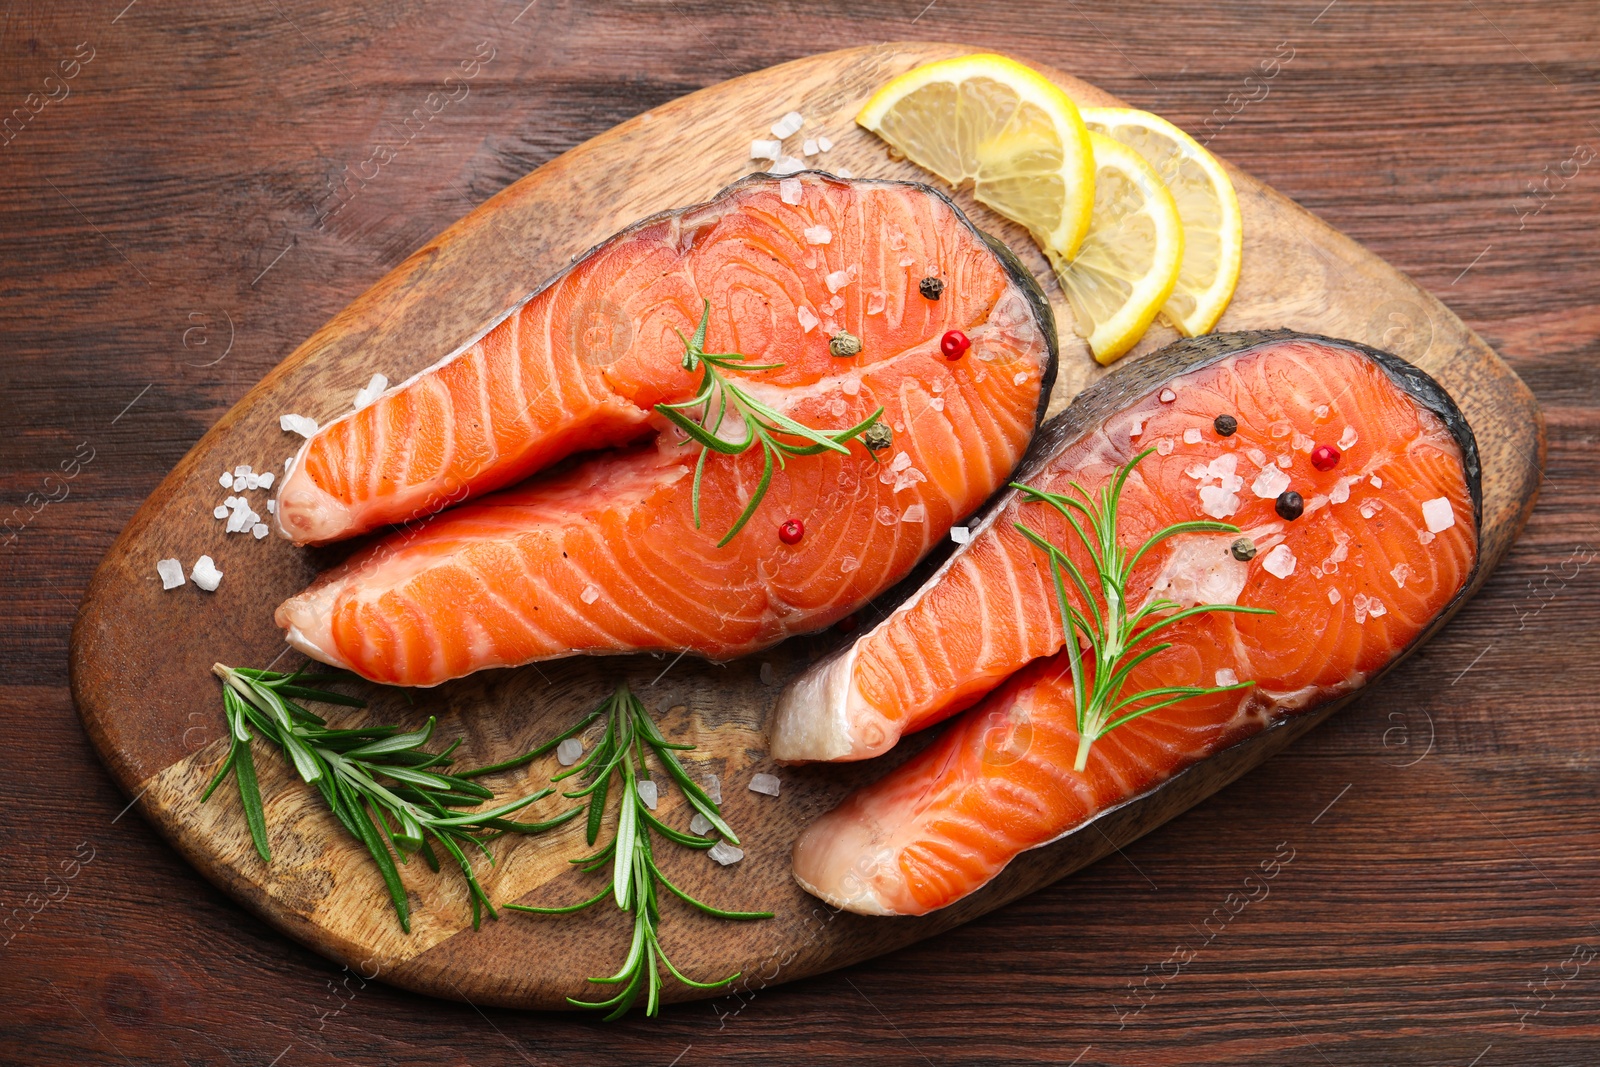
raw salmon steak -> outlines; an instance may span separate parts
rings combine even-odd
[[[733,185],[711,202],[641,221],[586,255],[466,348],[308,439],[278,495],[281,529],[296,541],[319,543],[426,515],[485,491],[518,484],[388,534],[277,610],[290,641],[313,657],[389,684],[431,685],[478,670],[584,653],[685,652],[730,659],[834,622],[898,581],[960,518],[976,511],[1009,477],[1037,428],[1055,371],[1056,343],[1050,309],[1028,272],[937,191],[910,182],[844,181],[811,172],[783,180],[762,175]],[[857,439],[847,452],[788,457],[747,526],[719,548],[761,479],[762,449],[706,458],[697,529],[691,506],[699,447],[653,409],[694,396],[701,378],[681,363],[708,301],[706,351],[738,353],[776,368],[723,375],[780,413],[820,431],[852,427],[881,407],[893,439],[873,452]],[[943,357],[940,342],[948,330],[962,330],[971,346],[958,360]],[[832,355],[829,343],[844,332],[860,341],[858,355]],[[780,541],[779,528],[793,518],[804,524],[798,544]]]
[[[1272,610],[1270,614],[1207,612],[1178,620],[1161,633],[1170,648],[1133,666],[1123,692],[1254,682],[1249,688],[1195,697],[1132,720],[1092,742],[1083,771],[1074,770],[1079,741],[1070,657],[1080,656],[1088,686],[1094,664],[1086,653],[1065,650],[1049,560],[1016,526],[1023,523],[1066,551],[1087,575],[1096,573],[1082,542],[1053,508],[1014,491],[998,499],[967,542],[914,596],[840,655],[799,678],[781,697],[772,753],[784,759],[857,759],[883,752],[901,736],[969,707],[931,746],[808,827],[794,847],[794,872],[802,887],[838,906],[869,914],[924,914],[983,887],[1019,852],[1054,841],[1235,743],[1362,687],[1423,640],[1461,601],[1474,578],[1481,507],[1476,447],[1467,424],[1445,392],[1409,363],[1353,344],[1280,332],[1215,336],[1180,342],[1102,381],[1045,429],[1017,481],[1052,493],[1075,481],[1095,495],[1120,466],[1152,447],[1128,477],[1118,510],[1118,543],[1130,551],[1173,522],[1222,520],[1242,533],[1192,532],[1163,541],[1137,563],[1127,586],[1130,609],[1159,597],[1181,606],[1225,604]],[[1279,497],[1298,492],[1304,510],[1292,521],[1279,511]],[[1219,415],[1237,420],[1231,436],[1218,431]]]

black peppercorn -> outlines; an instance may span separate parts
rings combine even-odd
[[[1214,421],[1214,429],[1222,437],[1232,436],[1237,430],[1238,426],[1237,419],[1231,415],[1223,414],[1217,416]]]
[[[1297,519],[1302,515],[1304,508],[1304,502],[1300,494],[1292,490],[1288,490],[1279,495],[1275,502],[1275,510],[1278,515],[1286,520],[1292,521]]]
[[[1247,537],[1240,537],[1231,544],[1231,555],[1237,560],[1246,562],[1252,559],[1257,553],[1257,549],[1253,541]]]
[[[936,301],[940,299],[945,285],[942,279],[930,276],[922,279],[919,283],[919,292],[927,299]]]

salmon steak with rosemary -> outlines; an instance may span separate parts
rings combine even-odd
[[[1055,373],[1056,341],[1050,309],[1029,273],[942,194],[918,183],[837,179],[810,171],[787,178],[759,175],[731,186],[709,202],[642,220],[581,257],[469,345],[308,438],[280,487],[275,510],[281,533],[300,544],[321,544],[400,523],[277,609],[289,642],[314,658],[387,684],[429,686],[479,670],[587,653],[684,652],[721,661],[833,623],[897,582],[962,519],[1004,485],[1035,434]]]
[[[1008,493],[998,497],[947,563],[880,624],[791,683],[779,699],[772,754],[785,760],[854,760],[884,753],[904,735],[965,711],[932,745],[806,828],[793,850],[794,874],[804,888],[836,906],[867,914],[926,914],[983,887],[1021,852],[1058,840],[1234,744],[1363,687],[1424,639],[1462,600],[1474,577],[1482,502],[1476,444],[1460,411],[1433,379],[1391,355],[1332,339],[1271,331],[1183,340],[1103,379],[1044,429]]]

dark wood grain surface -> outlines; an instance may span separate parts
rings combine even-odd
[[[1,734],[10,758],[0,797],[0,1062],[473,1063],[920,1062],[1569,1064],[1600,1056],[1600,808],[1597,769],[1595,596],[1600,510],[1593,502],[1600,170],[1593,5],[1282,4],[1128,9],[1083,3],[493,5],[218,3],[203,5],[15,4],[0,17],[0,104],[20,109],[0,137],[1,518]],[[65,642],[88,575],[125,520],[203,431],[310,332],[443,226],[542,161],[643,109],[739,73],[826,48],[914,37],[992,45],[1055,65],[1171,118],[1437,292],[1519,370],[1545,405],[1550,447],[1540,508],[1490,584],[1427,649],[1354,707],[1179,821],[1073,878],[943,937],[848,971],[615,1025],[430,1001],[341,971],[250,917],[195,874],[144,825],[92,756],[66,692]],[[496,53],[468,94],[410,132],[391,132],[484,40]],[[343,208],[331,190],[380,143],[405,145]],[[1240,908],[1242,878],[1277,857],[1269,895]]]

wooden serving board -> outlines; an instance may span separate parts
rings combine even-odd
[[[853,49],[803,59],[702,90],[637,117],[560,156],[500,193],[405,261],[271,372],[191,450],[129,523],[94,576],[72,638],[72,688],[90,739],[144,816],[205,876],[282,931],[369,977],[441,996],[509,1006],[562,1007],[567,995],[594,996],[584,977],[613,971],[626,951],[627,922],[611,907],[559,919],[509,913],[473,933],[460,877],[409,865],[414,930],[401,933],[375,867],[275,753],[257,746],[274,861],[256,858],[231,784],[202,806],[198,796],[226,749],[214,663],[269,665],[284,649],[272,610],[341,553],[304,551],[278,540],[225,535],[210,513],[225,495],[217,476],[241,463],[278,472],[299,441],[278,429],[279,414],[296,411],[326,423],[376,371],[397,382],[460,346],[573,258],[640,216],[705,199],[754,168],[748,143],[791,108],[806,116],[805,136],[827,133],[836,143],[817,165],[865,176],[930,179],[852,124],[857,107],[884,81],[920,63],[968,52],[959,46],[915,43]],[[773,921],[721,923],[667,901],[663,938],[676,963],[700,978],[745,972],[725,1001],[732,1012],[749,990],[852,963],[953,927],[1090,863],[1200,801],[1320,721],[1332,708],[1259,736],[1054,845],[1025,854],[985,890],[934,916],[880,920],[838,913],[800,891],[789,876],[789,849],[801,826],[926,741],[914,738],[880,762],[780,769],[765,756],[764,726],[781,684],[842,638],[837,633],[803,638],[729,667],[648,657],[586,658],[476,676],[407,697],[375,689],[373,707],[348,719],[413,725],[437,714],[442,739],[462,735],[467,762],[503,760],[558,732],[626,678],[673,739],[695,743],[694,770],[722,775],[728,818],[744,837],[746,859],[724,870],[702,855],[663,847],[664,866],[690,893],[731,907],[772,909]],[[1483,459],[1482,579],[1505,552],[1531,510],[1544,451],[1542,419],[1529,390],[1476,334],[1399,272],[1250,176],[1232,170],[1244,215],[1245,258],[1237,294],[1219,330],[1285,327],[1342,337],[1393,351],[1427,369],[1453,394],[1475,429]],[[481,878],[496,902],[570,903],[592,894],[594,881],[568,867],[583,842],[575,825],[544,837],[502,839]],[[1099,375],[1035,246],[1027,236],[959,193],[957,198],[980,226],[1008,241],[1051,291],[1064,342],[1052,413]],[[174,555],[189,564],[208,552],[226,575],[216,593],[161,589],[155,562]],[[555,766],[551,759],[492,782],[503,795],[541,787]],[[1118,104],[1114,98],[1060,72],[1039,68],[1082,104]],[[762,770],[781,776],[781,798],[748,792],[749,777]],[[686,823],[679,793],[668,790],[661,809],[670,822]],[[1129,359],[1174,339],[1157,326]],[[701,995],[669,981],[669,1000]],[[534,811],[560,810],[554,797]]]

